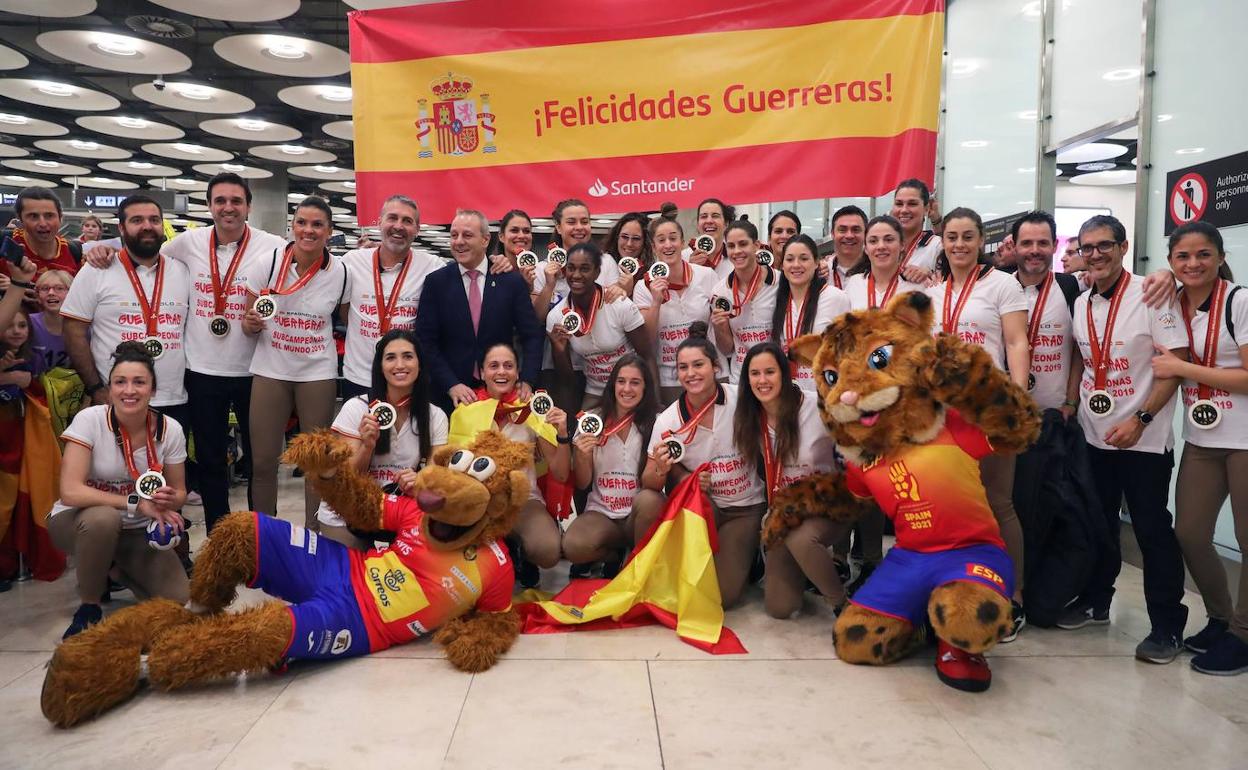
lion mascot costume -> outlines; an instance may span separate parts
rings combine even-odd
[[[847,524],[877,505],[895,524],[896,544],[836,620],[833,638],[839,658],[849,663],[882,665],[896,661],[923,643],[927,620],[938,641],[936,668],[943,683],[972,693],[988,689],[992,676],[983,655],[1010,626],[1014,572],[980,479],[977,460],[993,452],[1019,452],[1038,439],[1041,419],[1032,399],[995,366],[987,352],[946,333],[933,337],[931,300],[916,291],[894,298],[886,307],[848,313],[829,325],[822,335],[808,335],[792,341],[791,356],[813,367],[822,418],[847,463],[846,473],[820,475],[799,481],[775,496],[762,536],[766,545],[777,543],[805,518],[824,516]]]
[[[369,654],[432,632],[454,666],[468,672],[485,671],[511,646],[519,632],[519,617],[511,607],[513,567],[502,541],[530,492],[525,466],[533,460],[530,446],[484,431],[466,448],[441,447],[417,475],[412,497],[386,496],[369,477],[352,468],[349,448],[328,430],[297,437],[283,458],[305,471],[317,491],[354,530],[395,532],[392,545],[358,552],[283,520],[253,512],[233,512],[216,526],[194,569],[189,609],[167,600],[152,600],[117,612],[102,623],[64,642],[51,656],[40,701],[45,717],[65,728],[101,713],[135,694],[144,675],[153,686],[170,690],[238,673],[280,668],[287,660],[343,658]],[[239,584],[257,588],[281,599],[235,613],[223,612],[234,601]]]

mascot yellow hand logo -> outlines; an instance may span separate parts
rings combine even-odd
[[[905,465],[904,461],[896,461],[889,466],[889,477],[894,487],[894,492],[898,499],[906,499],[918,502],[920,498],[917,480]]]

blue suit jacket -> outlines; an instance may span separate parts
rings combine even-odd
[[[422,346],[423,366],[430,372],[437,396],[443,398],[456,383],[474,387],[480,382],[473,377],[474,368],[487,348],[500,342],[516,345],[520,358],[520,379],[532,385],[536,383],[541,365],[545,330],[539,325],[531,303],[529,287],[519,273],[489,274],[487,259],[480,268],[487,271],[483,279],[482,308],[478,331],[474,334],[464,281],[457,263],[452,263],[427,275],[422,292],[416,326]]]

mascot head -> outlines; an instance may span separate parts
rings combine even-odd
[[[532,463],[532,447],[528,444],[509,440],[496,430],[480,432],[474,441],[466,447],[440,447],[433,453],[432,462],[418,473],[412,493],[425,515],[422,521],[422,535],[433,549],[453,551],[470,544],[501,537],[511,530],[520,509],[529,498],[531,482],[525,468]]]
[[[944,421],[944,410],[925,383],[935,355],[930,298],[917,291],[895,297],[886,307],[850,312],[831,323],[821,335],[807,335],[792,341],[789,355],[799,362],[811,365],[818,390],[822,419],[843,453],[854,462],[867,462],[904,443],[927,443],[938,433]]]

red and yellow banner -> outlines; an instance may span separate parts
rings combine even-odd
[[[674,489],[659,519],[638,544],[618,575],[612,580],[574,580],[550,601],[530,602],[515,605],[523,620],[522,633],[550,633],[579,630],[619,629],[658,623],[673,629],[683,641],[713,654],[743,654],[747,651],[732,631],[723,626],[724,615],[713,556],[717,546],[713,510],[697,479],[704,467],[691,474]]]
[[[386,196],[402,192],[418,199],[425,221],[448,222],[456,208],[478,208],[494,219],[515,206],[541,217],[562,198],[581,197],[602,212],[654,209],[664,200],[688,207],[710,196],[741,202],[884,194],[905,176],[930,180],[934,169],[944,9],[944,0],[681,0],[603,0],[589,4],[577,1],[464,0],[394,9],[352,12],[350,24],[358,210],[376,212]]]

